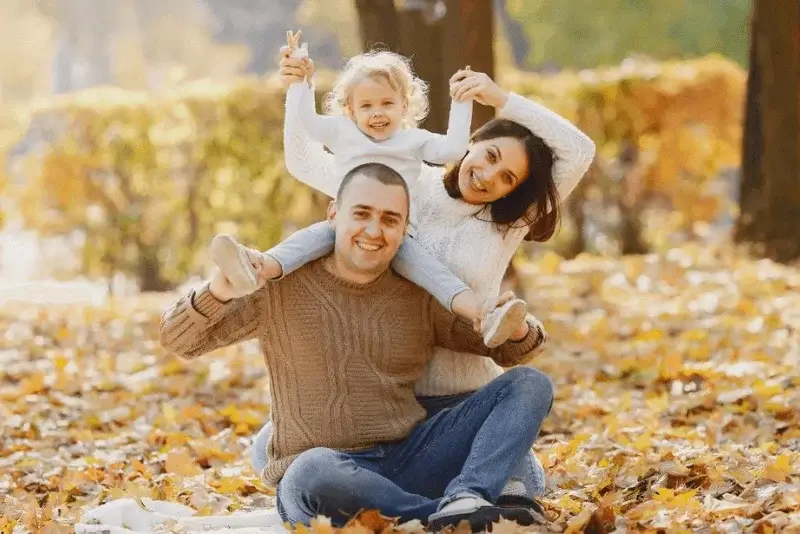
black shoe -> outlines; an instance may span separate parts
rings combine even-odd
[[[544,509],[540,503],[526,496],[518,495],[502,495],[497,499],[496,506],[504,508],[522,508],[529,509],[532,513],[536,522],[542,524],[547,522],[546,515]]]
[[[491,505],[483,505],[468,509],[455,510],[451,513],[438,512],[429,518],[428,531],[437,532],[449,527],[455,527],[462,521],[467,521],[472,531],[477,532],[491,531],[492,525],[502,519],[516,522],[522,526],[528,526],[535,523],[536,519],[532,510],[524,507],[519,507]]]

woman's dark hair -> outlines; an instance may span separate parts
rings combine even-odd
[[[471,137],[472,143],[505,137],[517,139],[524,145],[528,164],[528,174],[520,182],[516,188],[507,195],[487,204],[484,211],[488,211],[491,221],[506,231],[512,228],[526,226],[530,229],[524,240],[531,241],[544,242],[552,237],[560,223],[560,199],[553,175],[554,154],[542,139],[520,124],[507,119],[493,119],[476,130]],[[462,198],[458,183],[458,178],[462,160],[447,169],[444,176],[445,188],[451,197]]]

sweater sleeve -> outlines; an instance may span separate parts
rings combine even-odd
[[[303,126],[299,116],[300,104],[304,83],[296,83],[291,85],[287,92],[284,121],[284,147],[285,165],[288,172],[301,182],[333,198],[336,197],[341,178],[337,175],[333,155],[325,151],[323,143],[312,138]],[[314,90],[309,90],[313,110]]]
[[[336,149],[335,145],[337,140],[338,126],[341,120],[348,120],[343,117],[339,117],[322,115],[317,113],[314,93],[307,83],[295,83],[290,86],[289,91],[296,91],[300,93],[297,103],[297,108],[298,116],[302,125],[311,137],[325,146],[335,153]]]
[[[550,147],[555,156],[553,175],[561,200],[565,200],[585,174],[594,158],[595,144],[590,138],[560,115],[533,101],[511,92],[507,102],[500,112],[499,116],[521,124],[538,136]]]
[[[467,321],[449,312],[436,301],[431,299],[433,320],[435,331],[435,339],[437,345],[454,351],[489,357],[502,367],[509,367],[526,363],[532,360],[534,356],[541,352],[544,344],[547,340],[547,335],[539,322],[531,316],[526,317],[529,328],[525,337],[517,341],[510,340],[497,347],[490,349],[484,345],[482,337],[472,327]]]
[[[207,284],[197,291],[193,290],[169,307],[161,317],[160,343],[167,350],[183,358],[191,359],[220,348],[258,337],[264,323],[267,286],[249,295],[223,303],[216,299],[210,292]]]
[[[426,136],[420,147],[419,159],[436,164],[445,164],[457,161],[466,153],[469,142],[473,105],[472,101],[464,102],[451,101],[451,105],[446,136],[422,130]]]

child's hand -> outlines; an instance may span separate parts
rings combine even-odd
[[[301,46],[299,45],[300,31],[295,33],[291,31],[287,31],[287,44],[280,48],[281,57],[280,64],[280,78],[283,85],[287,88],[292,84],[306,80],[311,81],[314,73],[314,63],[308,56],[307,47],[305,43]]]
[[[302,33],[300,30],[293,32],[290,30],[286,32],[287,38],[287,45],[291,51],[291,56],[300,59],[304,57],[308,57],[307,43],[300,44],[299,40]]]

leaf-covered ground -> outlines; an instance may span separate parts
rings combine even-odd
[[[551,255],[522,268],[527,300],[549,329],[553,342],[535,364],[554,379],[558,397],[535,448],[549,475],[549,491],[543,500],[551,520],[549,531],[592,532],[790,532],[800,528],[800,271],[691,245],[662,256],[614,260],[586,257],[564,263]],[[249,439],[268,417],[267,384],[261,359],[254,344],[238,346],[187,364],[166,354],[157,344],[159,314],[172,295],[163,295],[116,302],[100,308],[83,306],[41,307],[8,303],[0,309],[0,495],[4,495],[0,532],[68,531],[83,509],[122,496],[167,499],[191,505],[205,514],[274,505],[274,501],[249,467]]]

